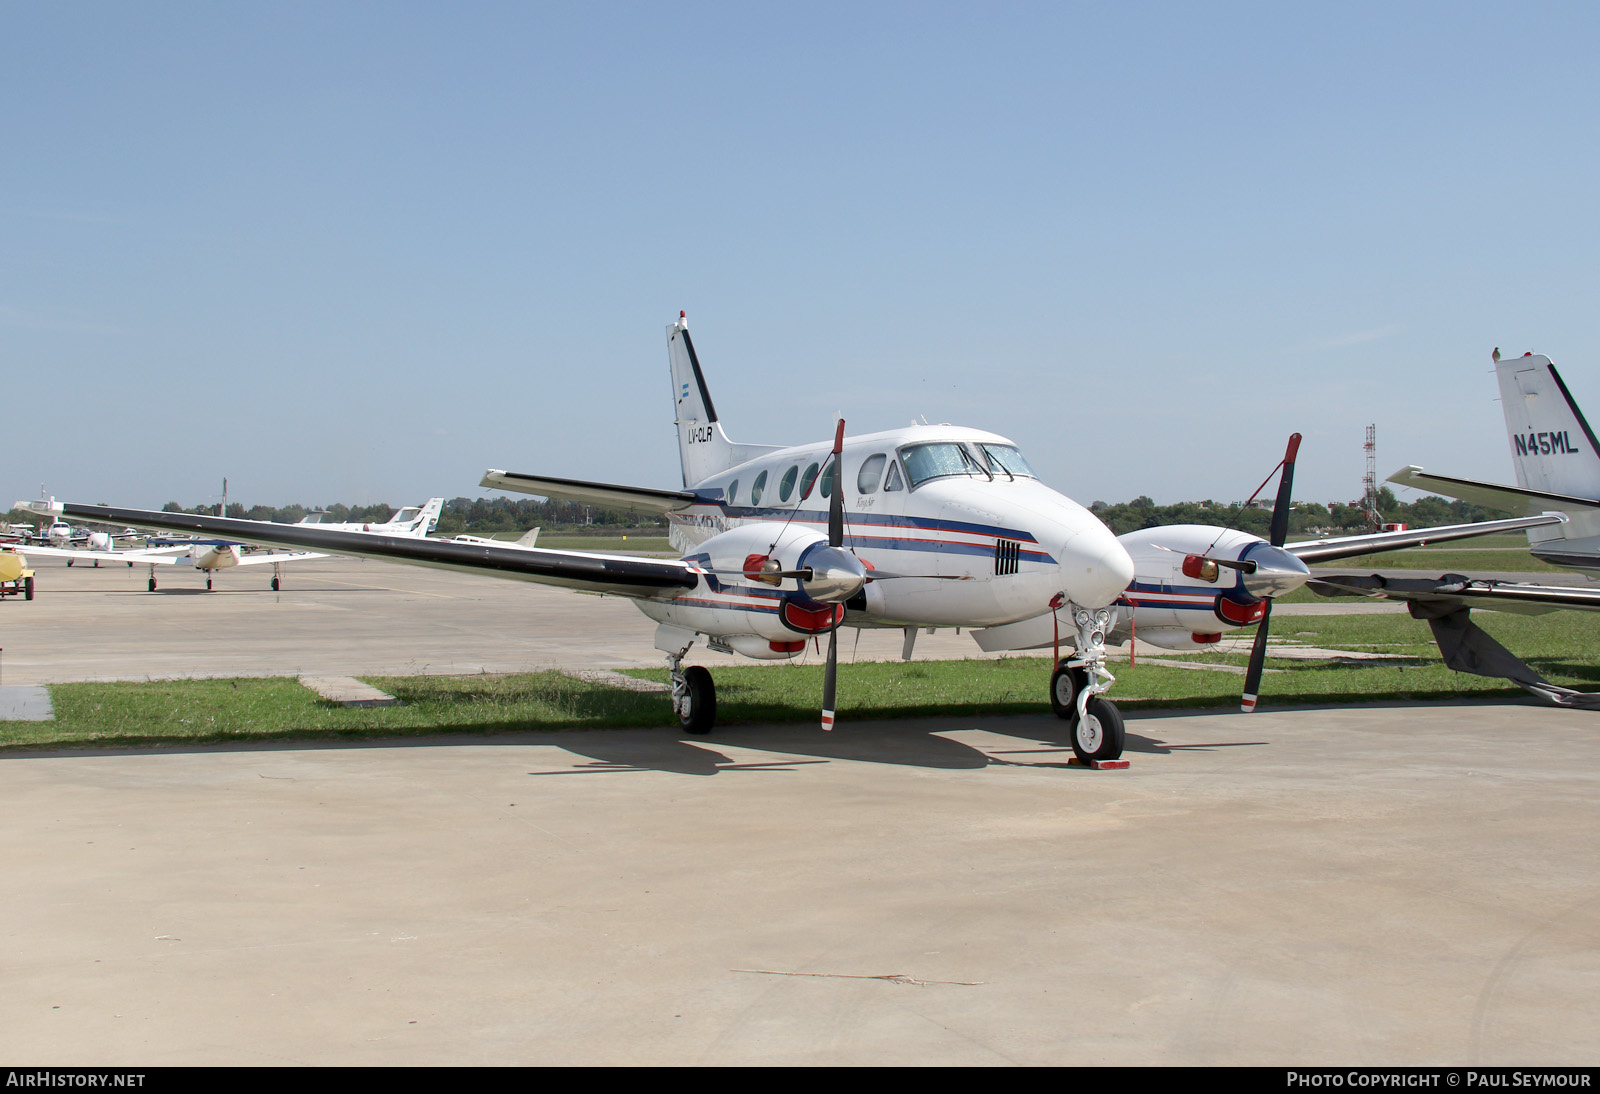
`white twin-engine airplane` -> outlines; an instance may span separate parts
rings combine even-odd
[[[831,443],[784,447],[737,444],[726,437],[681,313],[667,331],[684,489],[657,490],[488,470],[480,485],[664,514],[682,558],[671,560],[335,531],[324,528],[72,504],[59,507],[67,515],[475,572],[630,597],[656,625],[655,645],[668,656],[676,714],[689,732],[708,732],[715,721],[716,693],[708,670],[681,663],[694,644],[761,659],[794,658],[816,636],[829,635],[823,702],[823,728],[833,723],[838,626],[904,628],[908,657],[918,627],[967,627],[985,650],[1071,646],[1071,657],[1056,657],[1050,690],[1052,707],[1072,724],[1073,749],[1084,762],[1115,759],[1123,749],[1123,719],[1104,693],[1115,678],[1106,668],[1106,640],[1132,615],[1140,637],[1179,647],[1211,642],[1220,632],[1265,622],[1270,599],[1300,586],[1310,576],[1305,563],[1542,522],[1556,517],[1370,536],[1284,547],[1294,443],[1284,466],[1271,542],[1226,528],[1188,526],[1147,529],[1118,539],[1087,509],[1042,483],[1013,442],[992,432],[931,424],[847,438],[841,421]],[[1266,640],[1263,625],[1246,690],[1253,695]]]
[[[328,530],[361,532],[420,538],[429,535],[436,526],[445,503],[445,498],[430,498],[423,506],[402,508],[385,522],[327,522],[320,520],[321,513],[308,515],[298,523],[302,525],[314,525],[319,528]]]

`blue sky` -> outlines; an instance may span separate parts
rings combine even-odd
[[[1051,483],[1079,500],[1242,498],[1267,474],[1292,430],[1304,433],[1296,496],[1329,501],[1359,494],[1365,425],[1377,423],[1380,476],[1410,462],[1453,475],[1511,481],[1489,350],[1548,352],[1590,412],[1600,414],[1595,102],[1600,7],[1544,4],[809,4],[11,4],[0,59],[0,336],[11,411],[5,501],[37,494],[138,506],[213,501],[224,474],[243,503],[414,502],[431,495],[476,496],[484,467],[670,487],[677,475],[663,328],[685,308],[719,409],[735,440],[792,444],[824,436],[840,411],[857,433],[924,416],[1011,435]]]

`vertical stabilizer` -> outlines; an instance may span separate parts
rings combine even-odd
[[[681,312],[679,319],[667,328],[675,410],[675,420],[679,436],[681,466],[684,486],[692,486],[771,449],[767,446],[735,444],[729,440],[718,418],[688,330],[686,318]]]
[[[1517,483],[1524,488],[1590,499],[1600,498],[1600,445],[1548,357],[1532,354],[1497,360],[1496,369]]]
[[[441,498],[430,498],[422,510],[415,534],[421,536],[426,536],[434,530],[442,513],[445,499]]]

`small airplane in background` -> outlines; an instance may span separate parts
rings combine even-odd
[[[181,542],[169,541],[164,545],[141,548],[119,549],[68,548],[29,546],[22,548],[31,557],[65,558],[69,567],[78,562],[90,561],[98,568],[101,562],[149,566],[148,591],[155,592],[158,587],[154,566],[188,564],[206,573],[206,590],[213,589],[213,575],[218,571],[242,566],[271,565],[275,568],[270,588],[275,592],[281,588],[282,564],[327,556],[309,552],[274,552],[249,553],[243,544],[212,540],[194,540]],[[11,549],[9,545],[0,545],[0,549]]]
[[[445,503],[445,498],[430,498],[423,506],[400,508],[387,522],[327,522],[320,519],[323,514],[310,514],[297,523],[333,531],[362,532],[404,537],[420,538],[429,535],[437,524]]]
[[[1070,723],[1073,750],[1086,764],[1116,759],[1124,745],[1123,717],[1105,695],[1115,678],[1106,668],[1106,641],[1130,614],[1142,635],[1201,644],[1219,631],[1260,624],[1259,650],[1264,654],[1267,604],[1309,579],[1305,560],[1344,557],[1499,530],[1505,523],[1351,537],[1318,547],[1284,546],[1296,437],[1285,460],[1270,540],[1223,528],[1177,526],[1116,537],[1086,508],[1042,483],[1014,442],[994,433],[948,425],[924,425],[849,437],[840,420],[830,441],[790,447],[738,444],[729,439],[716,412],[683,314],[666,328],[683,489],[653,489],[489,470],[479,485],[665,515],[681,559],[657,559],[469,541],[463,542],[67,503],[49,513],[466,571],[628,597],[656,624],[655,646],[667,656],[676,716],[688,732],[708,733],[715,721],[717,695],[708,669],[682,664],[693,645],[765,660],[797,658],[810,641],[828,635],[821,725],[832,728],[836,699],[838,629],[845,626],[901,629],[908,658],[919,627],[966,627],[984,649],[1056,648],[1049,690],[1053,710]],[[1256,656],[1247,691],[1260,675]]]

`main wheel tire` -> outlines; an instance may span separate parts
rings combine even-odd
[[[35,577],[29,576],[24,579],[23,589],[24,587],[24,596],[25,600],[30,601],[34,599],[35,587]]]
[[[701,666],[691,666],[683,671],[687,690],[686,702],[678,711],[681,728],[690,733],[697,734],[709,733],[715,722],[716,712],[716,696],[714,683],[709,670]]]
[[[157,591],[157,581],[153,577],[148,580],[148,591],[153,592]]]
[[[271,582],[271,587],[272,591],[276,592],[280,590],[280,578],[274,577]]]
[[[1085,717],[1072,727],[1072,745],[1077,758],[1086,765],[1097,760],[1114,760],[1121,757],[1125,740],[1125,729],[1120,711],[1113,703],[1097,695],[1088,700]]]
[[[206,580],[206,587],[207,591],[212,591],[212,580],[209,576]]]
[[[1051,705],[1054,712],[1058,717],[1069,720],[1076,720],[1077,716],[1076,700],[1078,695],[1088,684],[1088,671],[1081,668],[1068,668],[1058,665],[1051,678],[1050,689]]]

